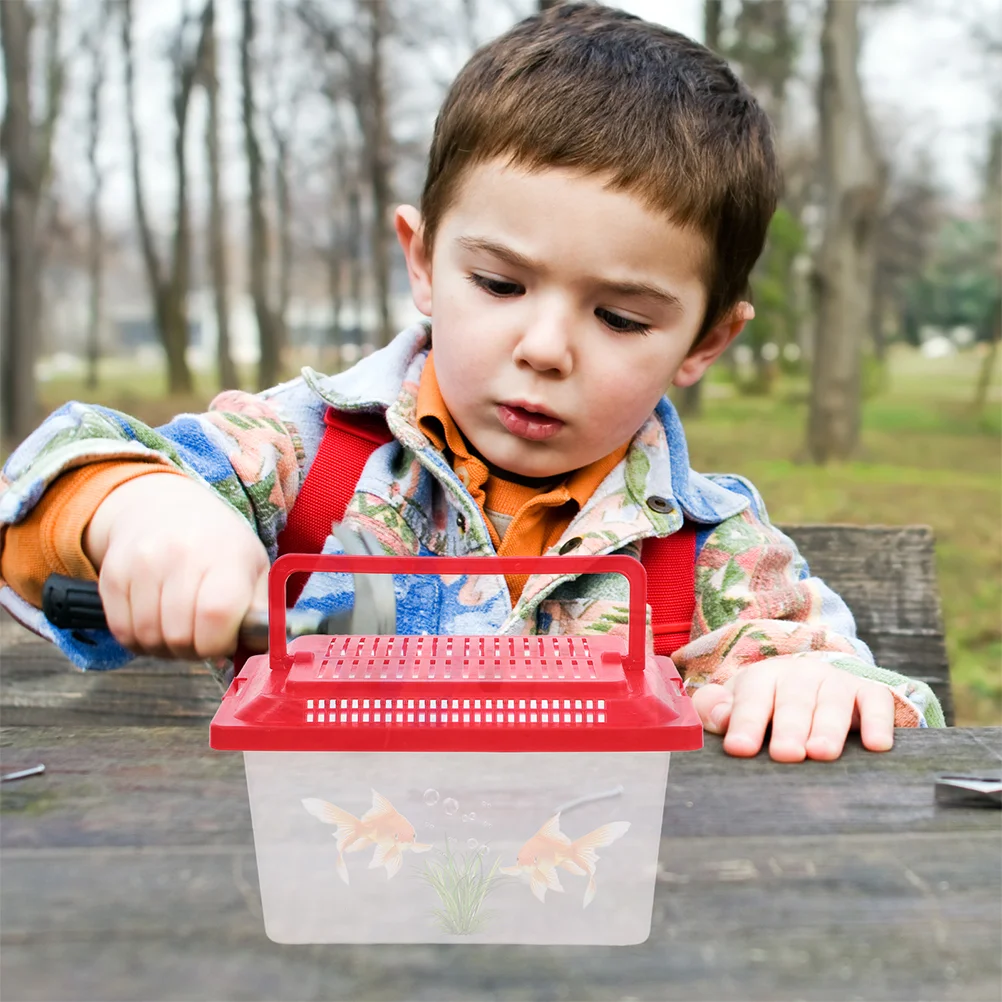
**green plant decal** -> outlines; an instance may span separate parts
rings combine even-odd
[[[493,886],[501,857],[496,858],[489,871],[485,874],[482,855],[477,850],[468,854],[452,852],[446,839],[445,861],[431,860],[426,861],[421,877],[434,888],[442,904],[442,908],[434,909],[433,913],[440,928],[450,934],[469,935],[481,930],[490,913],[481,913],[481,909]]]

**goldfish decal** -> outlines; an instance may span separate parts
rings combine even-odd
[[[544,903],[546,891],[564,892],[557,873],[558,866],[575,875],[589,877],[584,896],[582,908],[586,908],[596,895],[595,871],[598,860],[597,849],[606,847],[626,833],[631,823],[623,821],[606,824],[572,842],[559,828],[559,813],[550,818],[520,849],[515,866],[500,868],[500,872],[512,876],[529,875],[531,893]]]
[[[322,822],[336,826],[335,836],[338,850],[337,873],[345,884],[349,884],[349,876],[343,854],[363,850],[370,844],[376,847],[368,868],[385,867],[388,879],[393,877],[402,867],[402,855],[405,850],[420,853],[430,851],[432,845],[415,842],[415,829],[384,797],[372,789],[372,807],[360,818],[326,801],[315,798],[305,798],[301,801],[307,811]]]

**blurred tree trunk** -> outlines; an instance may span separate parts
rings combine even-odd
[[[231,353],[229,321],[229,280],[226,250],[226,236],[225,213],[221,193],[221,158],[219,144],[219,85],[215,23],[215,0],[208,0],[206,7],[206,40],[202,69],[203,83],[206,91],[208,111],[206,127],[206,146],[209,175],[210,202],[208,227],[209,251],[217,329],[216,355],[218,376],[220,389],[238,388],[239,380]]]
[[[328,285],[331,313],[331,320],[328,338],[329,344],[337,349],[340,361],[341,335],[341,316],[344,297],[344,285],[343,276],[345,243],[344,196],[346,185],[346,160],[344,147],[336,135],[331,156],[331,184],[330,227],[327,251]]]
[[[350,148],[350,142],[341,113],[337,88],[328,89],[332,115],[333,160],[335,175],[333,191],[339,204],[343,225],[339,228],[336,261],[338,297],[335,311],[339,318],[335,328],[339,361],[343,361],[346,335],[350,334],[352,343],[364,341],[362,325],[363,297],[363,263],[362,188],[358,159]],[[346,303],[350,312],[352,327],[347,330],[342,329],[340,316]],[[347,293],[345,296],[344,275],[347,264]]]
[[[349,230],[353,232],[356,219],[361,229],[363,183],[367,182],[372,201],[368,232],[377,318],[374,330],[362,333],[374,348],[386,344],[394,334],[390,289],[392,234],[389,213],[392,197],[392,171],[393,147],[389,124],[388,105],[384,65],[384,47],[391,30],[387,0],[356,0],[356,20],[365,34],[358,44],[352,45],[346,38],[346,31],[331,19],[330,10],[312,0],[299,0],[296,10],[301,20],[321,42],[326,54],[339,57],[339,74],[328,63],[326,93],[334,104],[348,96],[358,123],[361,143],[356,189],[348,195]]]
[[[146,270],[153,300],[158,330],[166,354],[169,393],[186,394],[191,392],[193,384],[186,356],[188,341],[187,299],[190,267],[190,225],[187,192],[186,135],[191,92],[204,57],[209,10],[203,8],[197,42],[193,50],[186,45],[187,14],[183,15],[173,48],[173,109],[176,129],[174,140],[174,161],[176,178],[175,225],[171,246],[170,269],[166,276],[155,242],[146,208],[141,169],[141,155],[135,107],[135,81],[131,0],[123,0],[120,7],[122,14],[122,40],[125,63],[126,101],[135,209]]]
[[[704,45],[713,51],[719,53],[720,49],[720,36],[722,17],[723,0],[704,0]]]
[[[22,0],[0,1],[0,40],[4,53],[6,101],[0,144],[6,163],[6,194],[3,212],[4,252],[4,274],[3,337],[0,341],[0,427],[12,443],[22,440],[34,429],[38,417],[34,368],[39,337],[40,285],[42,258],[38,228],[39,207],[50,176],[52,140],[63,94],[64,72],[59,50],[62,9],[59,0],[51,0],[44,8],[36,3],[30,7]],[[45,12],[47,24],[45,65],[46,105],[40,120],[34,122],[31,107],[31,38],[37,11]]]
[[[327,263],[328,293],[330,305],[330,321],[327,339],[329,345],[338,348],[338,356],[340,360],[340,331],[343,294],[341,239],[340,233],[335,225],[331,232],[327,253]]]
[[[370,54],[368,62],[368,107],[369,127],[366,131],[368,138],[366,148],[373,198],[370,240],[372,248],[377,305],[379,315],[375,346],[380,347],[389,343],[394,334],[390,296],[391,236],[389,215],[391,198],[390,167],[391,157],[385,76],[383,66],[383,52],[387,30],[387,17],[386,0],[360,0],[360,7],[368,7],[370,23]]]
[[[984,357],[980,368],[973,405],[975,413],[979,414],[983,413],[987,400],[991,378],[997,362],[999,345],[1002,340],[1002,298],[996,298],[989,321],[990,325],[989,331],[990,335],[989,348]]]
[[[857,446],[860,424],[860,363],[862,342],[870,320],[874,258],[874,225],[881,203],[883,174],[866,111],[858,72],[859,42],[857,0],[827,0],[821,41],[822,65],[819,92],[819,104],[825,220],[814,280],[818,304],[818,328],[814,350],[807,448],[814,462],[848,458]]]
[[[292,141],[296,131],[295,113],[300,97],[300,91],[279,93],[278,78],[286,68],[281,65],[280,49],[277,43],[287,36],[289,11],[283,3],[274,8],[273,40],[269,62],[269,104],[267,115],[269,130],[275,153],[274,166],[274,181],[278,245],[277,304],[275,308],[278,327],[288,339],[288,312],[291,295],[291,280],[294,264],[292,228],[293,214],[290,182]]]
[[[291,227],[292,213],[289,180],[289,142],[286,136],[277,136],[276,143],[275,177],[279,247],[278,278],[278,314],[283,326],[286,322],[291,294],[291,275],[293,263],[293,247]]]
[[[784,162],[785,110],[787,88],[794,71],[797,43],[790,21],[790,5],[788,0],[743,0],[734,23],[736,40],[725,54],[739,64],[741,77],[756,96],[772,123],[778,154]],[[780,308],[763,298],[758,309],[759,321],[750,326],[745,342],[754,352],[755,375],[751,385],[757,393],[770,394],[780,371],[777,359],[768,357],[764,349],[770,341],[779,348],[792,339],[788,321],[792,310]],[[787,298],[793,296],[797,280],[794,270],[795,256],[786,254],[776,246],[772,232],[753,273],[752,283],[779,282]]]
[[[478,0],[462,0],[463,16],[463,32],[468,53],[472,54],[479,46],[479,38],[477,30]]]
[[[704,45],[713,51],[719,53],[720,47],[720,34],[722,11],[722,0],[704,0]],[[702,410],[702,389],[703,381],[701,379],[690,386],[681,388],[678,397],[680,413],[684,416],[691,417],[698,416]]]
[[[789,0],[743,0],[734,25],[738,39],[727,54],[740,64],[743,79],[756,95],[771,121],[778,140],[784,136],[786,91],[793,72],[797,48],[797,41],[791,28]]]
[[[87,341],[87,386],[93,390],[99,383],[100,335],[103,317],[103,230],[100,203],[104,185],[104,176],[97,156],[102,123],[101,100],[105,77],[105,62],[104,39],[107,33],[109,9],[106,2],[101,2],[96,22],[89,31],[86,44],[91,60],[91,75],[89,95],[88,134],[87,154],[91,183],[88,199],[88,245],[89,311]]]
[[[1002,118],[997,116],[989,127],[988,150],[985,167],[983,198],[984,213],[994,233],[994,257],[992,269],[997,279],[1002,270]],[[1002,340],[1002,296],[997,296],[985,320],[990,348],[982,361],[975,393],[974,406],[976,413],[983,413],[987,401],[988,391],[998,356],[999,345]]]
[[[274,182],[277,218],[278,260],[277,312],[282,330],[287,332],[287,320],[291,291],[291,278],[293,267],[292,213],[290,183],[290,152],[296,125],[294,118],[299,93],[280,94],[277,79],[284,67],[280,65],[279,50],[273,39],[269,64],[269,104],[267,118],[272,142],[275,150],[274,169]],[[275,7],[273,33],[279,41],[286,36],[288,29],[288,8],[283,4]]]
[[[349,257],[349,285],[356,335],[360,342],[364,342],[365,338],[362,319],[363,303],[363,259],[361,197],[359,180],[356,171],[347,191],[348,209],[348,224],[347,245]]]
[[[251,234],[249,259],[251,289],[259,331],[260,353],[258,372],[258,388],[264,389],[278,382],[281,372],[281,363],[285,337],[280,318],[272,307],[268,283],[270,252],[268,226],[264,210],[263,161],[256,130],[253,82],[253,49],[256,31],[253,0],[242,0],[242,30],[240,48],[241,79],[243,92],[242,105],[245,145],[248,169],[249,187],[248,198]]]
[[[888,308],[889,288],[879,268],[875,264],[871,277],[872,288],[870,302],[870,313],[868,325],[872,341],[874,356],[878,363],[883,366],[886,360],[887,345],[884,330]]]

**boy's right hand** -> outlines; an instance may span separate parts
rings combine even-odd
[[[181,475],[149,473],[120,485],[102,502],[89,523],[83,539],[85,553],[99,571],[99,590],[110,632],[124,646],[140,654],[165,657],[210,659],[229,656],[235,652],[240,624],[250,608],[266,608],[269,559],[264,546],[244,519],[207,488]]]

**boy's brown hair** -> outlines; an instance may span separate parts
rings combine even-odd
[[[421,202],[425,242],[430,252],[438,227],[469,167],[500,157],[529,170],[559,167],[610,175],[610,187],[628,191],[678,224],[701,232],[711,248],[705,274],[709,296],[700,337],[747,293],[749,274],[762,249],[781,184],[769,120],[752,95],[721,58],[686,36],[618,10],[593,4],[567,3],[524,20],[476,52],[457,76],[437,118]]]

